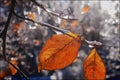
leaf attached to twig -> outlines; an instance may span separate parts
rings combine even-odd
[[[40,54],[39,55],[39,60],[40,64],[38,66],[39,71],[38,69],[39,72],[41,70],[39,69],[52,70],[61,69],[69,65],[74,61],[77,56],[78,51],[80,47],[81,38],[77,34],[69,33],[68,34],[68,35],[64,34],[54,35],[49,39],[47,40],[45,45],[44,45]],[[68,36],[69,34],[71,36]]]

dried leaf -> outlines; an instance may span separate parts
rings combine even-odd
[[[39,70],[37,71],[40,71],[40,69],[51,70],[61,69],[69,65],[74,61],[77,56],[77,55],[80,45],[81,40],[79,36],[76,35],[78,34],[67,33],[72,36],[74,37],[69,37],[71,36],[60,34],[62,35],[54,35],[49,39],[46,41],[46,43],[42,49],[41,53],[39,55],[39,60],[40,64],[38,66]]]
[[[61,23],[61,27],[64,29],[69,29],[71,31],[74,29],[72,28],[79,26],[79,22],[76,20],[62,20]]]
[[[9,64],[9,65],[12,75],[14,75],[18,72],[17,71],[14,67]],[[15,65],[15,66],[19,63],[17,61],[12,58],[11,61],[11,63]]]
[[[85,59],[84,64],[84,71],[85,79],[90,80],[105,80],[106,73],[106,69],[104,64],[96,49],[94,49],[90,52],[89,56]]]
[[[86,13],[90,10],[90,6],[89,5],[85,5],[82,9],[82,11],[81,9],[82,14]]]
[[[31,12],[26,15],[33,20],[35,20],[35,15]]]

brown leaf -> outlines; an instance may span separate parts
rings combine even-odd
[[[75,34],[71,33],[67,33],[72,36],[74,37],[71,37],[67,35],[54,35],[49,39],[47,40],[45,45],[44,45],[40,54],[39,55],[39,60],[40,64],[38,66],[39,69],[51,70],[61,69],[69,65],[74,61],[77,56],[78,51],[80,47],[80,44],[81,40],[79,36]],[[39,71],[41,70],[37,70]]]
[[[106,69],[104,64],[96,49],[94,48],[90,53],[88,57],[85,59],[84,64],[84,73],[85,79],[90,80],[105,80],[106,73]]]

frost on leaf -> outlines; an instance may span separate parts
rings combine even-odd
[[[85,79],[90,80],[104,80],[106,75],[106,69],[104,64],[96,49],[93,49],[85,60],[84,63],[84,73]]]
[[[80,36],[77,36],[77,34],[69,33],[68,34],[74,37],[67,36],[69,35],[62,34],[58,35],[54,35],[49,39],[47,40],[45,45],[43,47],[40,54],[39,55],[39,60],[40,64],[38,65],[38,69],[52,70],[61,69],[71,64],[75,59],[77,57],[78,51],[80,47],[80,43],[81,41]]]

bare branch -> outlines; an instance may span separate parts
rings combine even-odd
[[[90,47],[99,47],[104,46],[104,44],[98,41],[90,41],[84,38],[84,36],[81,36],[82,43],[83,42],[84,42]]]
[[[31,21],[34,23],[36,23],[43,26],[54,29],[55,30],[56,30],[68,35],[68,36],[72,37],[74,37],[66,33],[70,32],[70,31],[59,28],[54,26],[47,23],[45,23],[34,21],[31,19],[22,17],[18,15],[14,12],[14,15],[18,17],[26,20]],[[83,37],[82,36],[82,41],[84,41],[89,45],[93,46],[94,47],[99,47],[104,45],[100,42],[96,41],[91,41],[87,40]]]
[[[18,17],[19,18],[30,21],[34,23],[36,23],[43,26],[51,28],[57,31],[61,32],[65,34],[69,32],[68,30],[65,30],[54,26],[47,23],[42,22],[38,22],[31,19],[20,16],[14,12],[14,15]]]
[[[74,38],[74,36],[72,36],[69,34],[67,33],[71,31],[63,29],[62,29],[54,26],[50,24],[42,22],[38,22],[28,18],[23,17],[18,15],[14,12],[13,12],[15,16],[17,16],[19,18],[30,21],[34,23],[36,23],[43,26],[53,29],[67,35]]]
[[[26,80],[28,80],[30,79],[26,76],[28,75],[23,74],[25,73],[21,71],[23,70],[20,70],[18,66],[16,66],[10,62],[11,61],[6,60],[9,64],[17,70]]]
[[[2,36],[3,41],[2,45],[3,49],[2,52],[3,50],[3,56],[6,61],[6,54],[5,56],[6,52],[5,53],[6,45],[6,38],[7,30],[9,26],[12,15],[13,11],[14,11],[15,1],[16,0],[12,0],[10,12],[8,16],[8,18],[4,28],[0,35],[1,38]]]
[[[22,17],[18,15],[14,12],[14,15],[18,17],[26,20],[31,21],[34,23],[36,23],[40,25],[48,27],[61,32],[70,36],[72,37],[74,37],[66,33],[70,32],[70,31],[62,29],[59,28],[54,26],[47,23],[45,23],[34,21],[31,19]],[[61,18],[66,19],[66,18],[61,17],[60,14],[57,13],[46,8],[45,7],[43,4],[38,3],[34,0],[30,0],[45,11],[51,14]],[[84,37],[83,41],[84,41],[89,45],[93,46],[94,47],[99,47],[104,45],[100,42],[96,41],[92,41],[86,40]],[[74,20],[76,19],[71,19],[67,18],[67,20]],[[84,31],[83,25],[82,28]]]
[[[18,67],[13,64],[8,60],[6,58],[6,39],[7,31],[10,23],[11,17],[12,19],[12,14],[13,14],[16,1],[14,0],[12,0],[11,7],[8,17],[7,21],[3,30],[0,35],[1,38],[2,36],[2,42],[3,40],[2,45],[3,50],[2,48],[3,56],[3,57],[5,60],[6,61],[16,69],[26,80],[30,80],[29,79]]]
[[[96,41],[90,41],[85,39],[84,41],[89,45],[92,47],[100,47],[104,45],[100,42]]]
[[[64,16],[60,16],[62,15],[56,12],[46,8],[43,4],[39,3],[34,0],[30,0],[42,9],[48,13],[53,15],[62,19],[69,20],[78,20],[78,19],[71,17],[67,17],[67,18]]]

